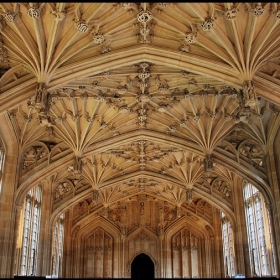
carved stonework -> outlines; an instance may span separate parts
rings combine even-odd
[[[89,26],[88,25],[84,20],[81,20],[77,22],[76,25],[76,29],[81,32],[85,33],[89,30]]]
[[[212,219],[212,206],[207,202],[201,199],[201,200],[198,201],[196,207],[197,214],[203,217],[207,218],[207,220],[211,221]]]
[[[22,166],[21,175],[23,175],[35,168],[38,165],[43,162],[47,161],[48,159],[49,152],[47,148],[42,145],[35,145],[37,146],[33,146],[26,150],[22,157],[22,161],[21,166]]]
[[[245,81],[243,85],[244,103],[245,106],[253,107],[258,104],[258,100],[256,94],[255,89],[252,83],[252,81]]]
[[[93,33],[93,42],[97,44],[102,44],[100,43],[104,42],[105,38],[101,33]]]
[[[203,31],[207,31],[212,29],[213,27],[214,20],[210,18],[206,18],[205,20],[201,25]]]
[[[77,157],[74,162],[74,164],[68,167],[68,169],[74,176],[79,177],[82,173],[82,163],[81,158]]]
[[[28,15],[31,17],[36,19],[39,18],[40,14],[40,9],[38,7],[34,6],[32,7],[30,7],[27,11]]]
[[[225,15],[226,19],[231,20],[235,19],[237,15],[237,8],[233,7],[231,9],[227,9],[225,13]]]
[[[261,3],[255,3],[252,5],[251,12],[253,15],[254,16],[259,16],[263,14],[264,13],[264,9]]]
[[[240,144],[240,145],[238,148],[239,153],[239,157],[251,164],[252,166],[257,167],[264,167],[264,153],[261,147],[257,144],[247,140]]]
[[[86,242],[86,250],[89,251],[111,251],[113,246],[113,239],[111,235],[101,228],[97,228],[89,237]]]
[[[186,33],[185,39],[187,42],[188,43],[192,44],[196,42],[197,36],[197,34],[193,32],[190,32]]]
[[[81,218],[79,217],[86,213],[88,212],[88,205],[86,201],[81,201],[83,202],[80,202],[73,207],[73,213],[74,219],[77,218]]]
[[[99,191],[95,189],[93,191],[92,200],[95,206],[96,205],[98,204],[99,192]]]
[[[14,22],[16,18],[17,14],[17,13],[9,11],[7,11],[3,16],[7,23],[8,22]]]
[[[60,11],[52,11],[52,13],[51,13],[55,20],[55,21],[59,22],[63,21],[64,17],[65,19],[66,14],[64,12]]]
[[[5,49],[1,36],[0,38],[0,63],[4,63],[8,62],[8,52],[6,48]]]
[[[129,11],[132,10],[136,10],[137,8],[137,4],[135,3],[122,3],[121,6],[122,8]]]
[[[211,154],[209,154],[205,156],[204,163],[204,171],[207,172],[211,172],[213,168],[213,162]]]
[[[191,189],[186,189],[186,202],[188,206],[192,201],[193,199],[193,190]]]
[[[218,178],[214,180],[212,184],[212,188],[217,191],[218,191],[221,196],[225,199],[231,201],[232,197],[232,191],[229,183],[224,180]]]
[[[64,181],[66,182],[62,182],[55,188],[54,193],[54,198],[55,200],[59,198],[62,199],[63,197],[64,196],[73,190],[73,185],[68,181]]]
[[[138,13],[137,18],[139,22],[144,23],[145,23],[149,22],[152,18],[152,12],[147,9],[145,10],[143,10]]]
[[[47,93],[48,95],[47,89],[47,85],[44,83],[38,83],[36,90],[35,103],[35,109],[40,110],[45,108],[47,104],[46,105],[47,99]]]

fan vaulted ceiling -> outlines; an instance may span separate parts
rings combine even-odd
[[[220,208],[231,213],[232,209],[231,184],[234,174],[267,184],[265,164],[266,144],[279,125],[280,84],[279,79],[280,45],[280,4],[262,3],[0,3],[0,65],[1,69],[0,88],[0,107],[20,147],[19,154],[21,158],[18,193],[23,193],[44,178],[51,178],[53,185],[53,210],[58,212],[85,203],[90,207],[108,206],[139,196],[165,201],[172,205],[189,207],[202,201],[208,205]]]

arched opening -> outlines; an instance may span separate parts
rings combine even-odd
[[[134,279],[139,279],[154,278],[154,264],[150,257],[147,255],[143,253],[142,253],[137,256],[134,259],[131,265],[131,278]]]

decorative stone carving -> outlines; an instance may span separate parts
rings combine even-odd
[[[87,23],[85,22],[87,21],[81,20],[77,22],[76,25],[76,29],[81,32],[86,33],[89,29],[89,27]]]
[[[28,15],[33,18],[37,19],[40,15],[40,10],[37,6],[34,6],[30,7],[27,11]]]
[[[73,165],[69,166],[68,169],[73,175],[79,177],[82,173],[82,162],[80,158],[78,157],[76,157],[76,158]]]
[[[207,31],[212,29],[213,27],[214,20],[210,18],[206,18],[205,20],[201,25],[203,31]]]
[[[208,219],[210,222],[212,219],[212,206],[207,202],[201,199],[197,204],[196,206],[197,214]]]
[[[107,251],[111,251],[112,249],[113,243],[113,239],[111,235],[106,232],[106,231],[99,227],[100,228],[97,228],[87,240],[86,243],[86,250],[89,251],[100,251],[98,252]]]
[[[190,86],[197,87],[197,82],[195,78],[191,78],[188,83]]]
[[[45,83],[38,83],[37,86],[36,90],[35,105],[35,109],[39,110],[46,107],[47,93],[47,87]]]
[[[196,42],[197,36],[197,34],[193,32],[187,32],[185,38],[185,39],[187,42],[188,43],[192,44]]]
[[[279,9],[274,12],[274,13],[277,19],[280,19],[280,9]]]
[[[264,13],[264,9],[261,3],[255,3],[252,5],[251,12],[253,15],[254,16],[259,16],[263,14]]]
[[[214,180],[212,184],[212,188],[219,192],[220,194],[224,199],[231,200],[231,196],[232,192],[231,188],[228,182],[219,178],[218,178]]]
[[[55,19],[55,21],[60,22],[64,19],[66,15],[65,12],[59,11],[52,11],[51,13],[52,15]]]
[[[190,50],[190,46],[186,45],[182,45],[180,48],[180,50],[184,52],[189,53],[191,49]]]
[[[144,107],[143,109],[139,109],[138,112],[138,124],[140,129],[142,128],[146,128],[147,112],[147,111]]]
[[[152,12],[147,9],[145,10],[143,10],[138,13],[137,18],[139,22],[144,23],[145,23],[149,22],[152,18]]]
[[[159,7],[164,8],[168,6],[168,3],[158,3],[158,5]]]
[[[137,8],[137,4],[135,3],[122,3],[121,6],[122,8],[129,11],[130,10],[134,10],[132,9],[136,10]]]
[[[92,200],[95,206],[96,205],[98,204],[99,192],[99,191],[95,189],[93,191]]]
[[[1,36],[0,39],[0,62],[2,62],[3,63],[8,62],[8,52],[6,48],[5,49]]]
[[[190,189],[186,189],[186,202],[188,206],[192,201],[193,199],[193,192],[192,188],[188,188]]]
[[[73,207],[73,214],[74,218],[76,218],[83,215],[84,214],[88,212],[88,205],[86,201],[81,201],[83,202],[80,202]]]
[[[7,11],[3,16],[7,23],[8,22],[14,22],[17,15],[17,13],[9,11]]]
[[[232,8],[226,10],[225,15],[226,19],[231,20],[235,19],[237,15],[237,10],[238,12],[237,8],[233,7],[230,7]]]
[[[38,145],[30,147],[23,155],[22,158],[22,175],[30,171],[36,167],[38,165],[43,162],[47,161],[48,159],[49,152],[45,146],[41,145],[41,146]]]
[[[211,172],[213,168],[213,162],[211,154],[209,154],[205,156],[204,163],[204,171],[207,172]]]
[[[247,140],[240,144],[240,145],[238,148],[239,153],[240,157],[241,157],[255,167],[264,167],[264,153],[262,149],[258,144],[251,142]]]
[[[252,81],[245,81],[243,84],[244,104],[246,106],[252,107],[251,108],[258,104],[258,100],[256,94]]]
[[[92,36],[93,34],[93,39],[94,43],[99,44],[103,43],[105,39],[105,37],[100,33],[93,33]]]
[[[54,199],[59,199],[57,198],[63,199],[61,198],[69,192],[73,190],[73,186],[70,182],[66,181],[64,182],[62,182],[55,188],[54,193]]]

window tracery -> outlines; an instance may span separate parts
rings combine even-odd
[[[39,239],[40,225],[41,201],[41,187],[37,186],[29,191],[26,196],[24,204],[23,213],[22,242],[21,256],[20,269],[20,275],[34,275],[36,271],[36,260],[38,243]]]
[[[52,275],[61,275],[62,262],[63,254],[64,231],[64,213],[59,216],[59,217],[55,223],[55,225],[53,229],[53,233],[52,252]]]
[[[233,277],[235,274],[234,256],[233,237],[233,232],[231,223],[227,216],[222,212],[221,213],[221,227],[222,231],[223,251],[224,261],[226,277]]]
[[[274,275],[276,274],[275,267],[275,261],[273,243],[271,233],[271,227],[268,210],[265,204],[264,198],[260,191],[256,187],[249,183],[247,183],[244,189],[244,193],[245,211],[247,228],[248,240],[250,250],[250,254],[251,268],[253,275],[258,277]]]

